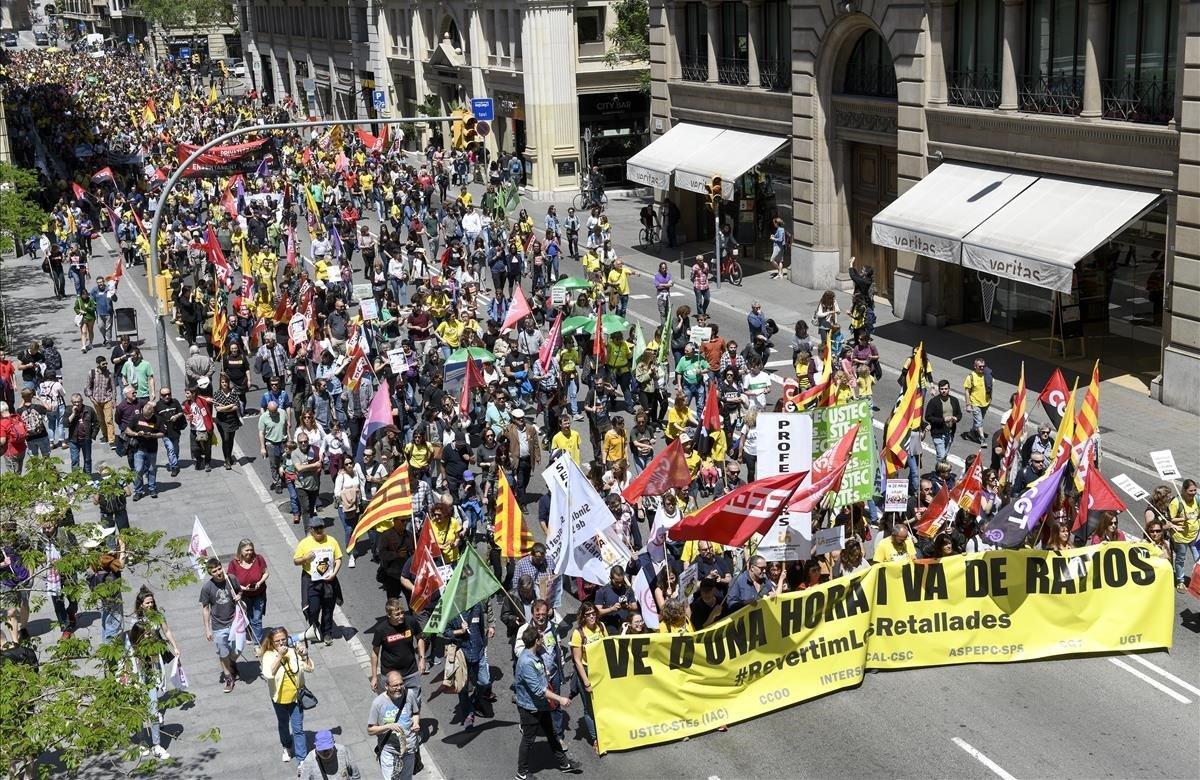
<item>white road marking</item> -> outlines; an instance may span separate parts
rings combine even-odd
[[[1195,695],[1200,697],[1200,689],[1193,685],[1137,655],[1131,654],[1126,654],[1126,657],[1155,672]]]
[[[947,461],[960,469],[966,468],[964,459],[957,455],[947,454]],[[885,422],[874,418],[872,421],[875,428],[882,430],[885,428]],[[936,450],[931,446],[922,441],[922,450],[926,452],[936,454]]]
[[[1016,778],[1001,767],[981,752],[960,738],[955,737],[951,740],[966,752],[992,771],[996,775],[1004,780],[1016,780]]]
[[[1119,659],[1113,658],[1109,658],[1110,662],[1119,667],[1180,702],[1184,704],[1190,704],[1191,700],[1187,698],[1153,678],[1127,664]]]
[[[1015,345],[1021,343],[1020,339],[1004,343],[990,346],[954,357],[950,359],[952,363],[964,358],[991,351]]]
[[[792,361],[785,359],[780,360],[776,360],[767,362],[765,366],[767,368],[785,367],[789,367],[793,365]]]

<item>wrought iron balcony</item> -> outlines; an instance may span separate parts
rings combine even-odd
[[[718,73],[718,80],[722,84],[745,86],[749,81],[748,59],[739,57],[723,57],[717,59]]]
[[[702,82],[707,81],[708,77],[708,70],[707,57],[695,56],[691,57],[685,56],[681,58],[681,75],[683,80]]]
[[[985,70],[980,71],[949,72],[947,76],[948,80],[948,97],[950,104],[978,108],[995,108],[999,106],[1000,100],[999,75]]]
[[[891,98],[895,98],[897,94],[897,85],[894,67],[891,63],[879,63],[872,65],[856,62],[852,60],[848,65],[843,83],[843,92],[847,94]]]
[[[1174,84],[1157,79],[1135,79],[1131,78],[1101,80],[1104,118],[1142,123],[1167,124],[1174,116],[1175,96]]]
[[[1022,111],[1033,113],[1061,115],[1078,115],[1082,105],[1083,79],[1076,76],[1063,74],[1042,76],[1025,76],[1020,85],[1018,95]]]
[[[765,60],[759,62],[759,76],[760,86],[770,91],[783,92],[791,91],[791,60]]]

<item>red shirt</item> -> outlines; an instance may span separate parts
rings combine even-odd
[[[235,559],[228,564],[227,572],[229,576],[238,582],[245,596],[252,597],[258,597],[264,594],[266,589],[265,583],[259,590],[253,587],[265,574],[267,570],[267,562],[264,556],[256,553],[254,560],[248,568],[244,567],[241,559]]]

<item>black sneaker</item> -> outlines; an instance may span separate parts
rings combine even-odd
[[[560,772],[574,774],[582,773],[582,765],[577,761],[569,757],[567,757],[565,763],[560,764],[558,768]]]

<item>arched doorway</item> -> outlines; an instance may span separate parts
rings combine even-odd
[[[846,229],[840,240],[843,253],[856,258],[856,268],[873,268],[877,293],[891,299],[896,252],[876,246],[871,239],[873,217],[897,196],[896,102],[897,88],[895,69],[887,43],[874,27],[864,27],[855,35],[848,36],[833,75],[833,111],[830,124],[841,165],[835,174],[841,179],[841,204],[844,209]]]

